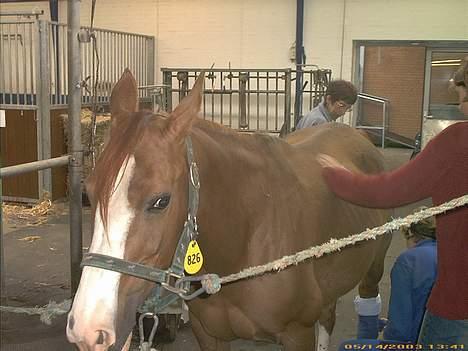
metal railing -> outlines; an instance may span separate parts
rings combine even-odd
[[[96,99],[98,104],[108,104],[112,88],[119,79],[124,69],[129,68],[137,81],[143,85],[154,84],[154,37],[117,31],[98,29],[93,29],[96,45],[95,49],[91,43],[81,43],[82,78],[85,88],[82,93],[82,105],[88,105],[92,103],[93,88],[97,81]],[[51,81],[50,85],[51,105],[63,105],[67,103],[67,54],[66,50],[62,49],[67,47],[67,40],[66,36],[67,26],[59,23],[50,23],[48,28],[50,40],[50,73]],[[145,92],[141,90],[140,97],[146,97]],[[98,77],[96,74],[97,64],[99,64]]]
[[[210,69],[205,69],[205,86],[202,110],[203,118],[216,122],[231,128],[246,132],[259,131],[272,133],[289,132],[294,126],[294,118],[292,118],[292,107],[294,96],[292,92],[292,83],[297,72],[290,69]],[[163,85],[157,87],[163,91],[162,108],[170,112],[175,105],[174,101],[180,102],[183,97],[187,95],[195,80],[202,68],[162,68],[163,80]],[[302,93],[305,97],[301,100],[301,109],[309,110],[316,106],[322,99],[331,76],[331,70],[314,69],[302,71],[305,82]]]
[[[37,71],[38,54],[36,50],[37,32],[37,21],[11,21],[3,22],[0,23],[0,105],[2,109],[7,107],[4,105],[13,106],[30,106],[37,105],[36,97],[38,80]]]
[[[388,117],[389,105],[390,101],[388,99],[364,93],[358,93],[358,114],[355,127],[359,129],[372,130],[377,130],[381,135],[381,147],[385,148],[386,135],[388,128]],[[367,101],[374,103],[381,104],[382,106],[382,120],[381,125],[373,125],[369,124],[364,120],[363,115],[363,109],[362,102]]]
[[[45,160],[36,161],[7,167],[0,168],[0,178],[19,175],[22,174],[34,171],[44,170],[45,169],[63,166],[68,164],[70,156],[67,155]]]
[[[0,28],[0,109],[35,109],[47,102],[41,99],[41,95],[47,97],[50,108],[62,107],[67,104],[68,95],[67,54],[67,25],[38,19],[32,20],[15,21],[1,19]],[[96,39],[96,52],[99,59],[99,77],[97,87],[97,102],[101,104],[108,104],[112,86],[117,82],[125,68],[130,68],[136,79],[142,85],[149,85],[154,83],[154,73],[155,41],[154,37],[124,32],[100,29],[92,29]],[[81,43],[82,79],[84,87],[82,94],[82,104],[91,105],[92,88],[96,81],[96,73],[97,61],[92,43]],[[140,98],[146,97],[145,91],[140,91]]]
[[[282,129],[283,123],[290,124],[291,112],[291,69],[205,69],[205,86],[202,110],[203,118],[216,122],[231,128],[243,131],[255,131],[260,130],[273,133],[277,133]],[[162,68],[163,78],[163,84],[171,88],[165,89],[165,109],[171,112],[174,100],[180,102],[183,97],[187,95],[195,80],[202,69],[198,68]]]

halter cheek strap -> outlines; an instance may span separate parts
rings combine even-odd
[[[172,263],[169,271],[177,275],[182,276],[184,275],[184,260],[190,241],[197,239],[198,235],[197,214],[199,202],[199,193],[200,185],[198,167],[194,159],[193,150],[193,145],[190,137],[186,137],[186,141],[187,159],[189,168],[188,197],[188,212],[186,221],[174,255]]]

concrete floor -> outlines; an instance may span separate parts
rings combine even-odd
[[[51,300],[60,302],[70,297],[69,276],[69,257],[67,204],[63,204],[63,213],[51,218],[47,224],[36,227],[4,225],[3,229],[5,253],[5,271],[1,273],[5,281],[6,288],[2,293],[2,305],[19,306],[26,306],[44,305]],[[40,323],[38,317],[19,314],[2,313],[0,334],[1,338],[1,347],[2,351],[23,350],[74,350],[72,346],[67,343],[64,332],[65,324],[65,316],[55,319],[50,327]],[[352,291],[340,299],[337,306],[337,321],[334,333],[331,338],[331,350],[336,350],[341,341],[355,336],[356,321],[353,302],[356,291]],[[404,248],[404,240],[397,232],[387,255],[385,271],[381,284],[381,294],[383,302],[383,316],[386,315],[389,296],[389,273],[395,259]],[[160,345],[158,350],[173,351],[178,350],[197,351],[199,348],[189,327],[180,328],[176,342]],[[388,169],[392,169],[407,161],[411,153],[409,149],[385,149],[384,153]],[[232,351],[262,350],[266,351],[281,350],[279,346],[238,340],[232,343]],[[84,209],[84,247],[89,245],[91,226],[89,209]],[[421,203],[395,210],[395,216],[404,216]],[[31,242],[19,240],[28,236],[40,236],[38,240]]]

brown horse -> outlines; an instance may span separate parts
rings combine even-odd
[[[333,236],[351,234],[384,223],[389,216],[386,212],[358,207],[339,200],[325,186],[315,156],[319,153],[331,154],[349,168],[372,174],[383,170],[381,153],[361,134],[344,125],[332,124],[302,130],[292,134],[285,140],[262,134],[241,134],[213,123],[197,118],[202,100],[203,78],[198,79],[190,94],[167,116],[143,111],[137,112],[137,85],[130,72],[126,71],[113,90],[111,102],[112,125],[110,139],[86,185],[94,213],[94,231],[90,251],[165,269],[170,265],[187,215],[189,172],[185,139],[191,137],[200,180],[198,220],[199,232],[198,242],[204,255],[204,265],[200,273],[215,273],[221,276],[240,271],[244,268],[265,263],[327,241]],[[205,298],[196,298],[188,303],[193,330],[202,350],[229,350],[229,341],[237,338],[268,341],[284,345],[284,350],[315,350],[315,323],[319,321],[320,343],[324,343],[334,327],[336,300],[359,283],[361,297],[376,297],[383,269],[384,257],[391,239],[389,235],[374,241],[363,242],[333,254],[298,265],[280,272],[224,285],[219,293]],[[81,350],[106,350],[112,345],[127,348],[137,308],[149,294],[153,284],[138,278],[94,267],[85,267],[68,319],[67,334],[70,341],[77,344]]]

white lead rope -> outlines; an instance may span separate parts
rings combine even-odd
[[[343,248],[361,241],[374,239],[378,236],[418,222],[426,218],[440,214],[461,206],[468,204],[468,194],[434,207],[428,208],[402,218],[398,218],[381,226],[366,230],[358,234],[351,235],[341,239],[331,239],[327,242],[279,259],[266,264],[247,268],[238,273],[233,274],[219,278],[215,275],[210,274],[207,283],[210,287],[206,293],[214,293],[220,290],[222,284],[230,283],[243,279],[250,278],[274,271],[280,271],[292,265],[297,265],[302,262],[311,258],[318,258],[324,255],[339,251]],[[5,306],[0,306],[0,311],[4,312],[19,313],[23,313],[31,315],[39,315],[42,322],[46,324],[51,324],[51,319],[55,317],[66,313],[70,310],[71,304],[71,300],[65,300],[59,303],[52,301],[47,305],[40,307],[29,308]]]
[[[52,301],[48,304],[42,307],[25,308],[23,307],[0,306],[0,311],[4,312],[17,313],[22,313],[30,315],[40,315],[40,319],[44,324],[50,325],[52,319],[59,315],[68,313],[71,307],[71,300],[69,299],[59,303]]]
[[[434,207],[428,208],[405,217],[395,219],[381,226],[366,230],[358,234],[351,235],[341,239],[331,239],[327,242],[318,246],[311,247],[302,251],[296,253],[279,259],[266,264],[247,268],[238,273],[232,274],[227,276],[221,277],[219,283],[224,284],[265,274],[265,273],[275,271],[280,271],[292,265],[296,265],[310,258],[318,258],[324,255],[339,251],[343,248],[361,241],[374,239],[378,236],[418,222],[426,218],[446,212],[452,209],[466,205],[468,202],[468,194]]]

